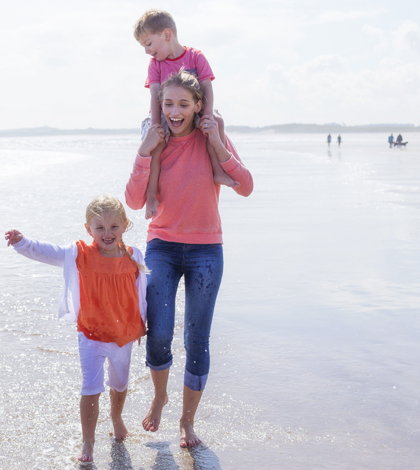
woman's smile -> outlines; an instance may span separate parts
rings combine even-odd
[[[171,118],[171,117],[169,118],[173,127],[181,127],[184,121],[184,119],[178,118]]]

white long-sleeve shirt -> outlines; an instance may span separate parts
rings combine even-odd
[[[56,245],[48,242],[43,242],[25,237],[20,241],[12,246],[18,253],[28,258],[51,265],[63,268],[64,286],[59,299],[59,308],[58,317],[73,322],[77,322],[80,306],[80,294],[79,275],[76,264],[76,260],[78,253],[77,247],[75,241],[65,246]],[[146,324],[147,314],[146,291],[147,282],[145,273],[140,270],[136,282],[136,287],[139,299],[139,307],[143,322]],[[133,246],[133,258],[140,264],[144,264],[143,256],[140,250]]]

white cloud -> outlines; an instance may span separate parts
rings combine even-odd
[[[384,114],[389,116],[390,112],[396,116],[406,116],[408,107],[414,110],[420,106],[420,65],[416,63],[405,64],[397,59],[389,59],[382,61],[380,66],[374,69],[352,70],[348,61],[344,58],[337,56],[320,56],[309,62],[282,72],[288,81],[287,87],[301,105],[303,115],[310,116],[317,110],[319,118],[324,115],[324,121],[328,121],[328,115],[333,116],[333,120],[342,121],[334,116],[346,116],[349,123],[352,119],[354,123],[362,121],[381,122]]]
[[[345,21],[354,20],[362,18],[378,16],[383,14],[385,12],[382,10],[351,11],[335,10],[331,10],[322,13],[316,16],[310,23],[318,24],[333,23]]]
[[[337,54],[326,54],[324,55],[320,55],[310,61],[299,66],[294,67],[291,71],[292,76],[299,77],[306,77],[311,75],[320,74],[325,75],[345,73],[349,69],[349,60]]]
[[[419,24],[411,20],[407,20],[402,24],[394,34],[394,44],[397,52],[401,52],[414,51],[418,53],[420,52],[420,29]]]
[[[362,31],[372,38],[375,42],[375,51],[386,51],[389,47],[390,41],[386,32],[379,28],[373,26],[369,24],[365,24],[362,28]]]

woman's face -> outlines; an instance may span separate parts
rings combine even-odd
[[[169,127],[172,136],[179,137],[185,136],[191,133],[195,127],[193,122],[195,113],[199,112],[201,108],[201,101],[195,103],[191,92],[182,87],[176,86],[171,86],[165,89],[162,101],[162,110]]]

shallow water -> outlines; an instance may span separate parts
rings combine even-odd
[[[141,422],[152,396],[151,376],[144,364],[144,344],[134,349],[125,419],[132,435],[124,444],[111,440],[107,394],[102,395],[94,468],[101,469],[300,469],[420,469],[419,337],[420,171],[420,134],[409,134],[407,150],[388,150],[385,137],[377,134],[345,135],[341,149],[334,145],[328,150],[322,135],[272,135],[232,135],[242,158],[254,175],[255,192],[246,200],[223,188],[220,205],[224,229],[225,271],[212,330],[212,366],[209,382],[198,412],[196,427],[205,444],[194,451],[179,450],[177,423],[180,414],[184,353],[182,342],[182,315],[178,316],[174,345],[175,359],[170,381],[170,399],[158,434],[143,432]],[[55,319],[62,279],[60,270],[19,257],[4,245],[0,246],[0,351],[1,389],[0,468],[51,470],[79,468],[76,459],[80,445],[79,402],[80,375],[75,326]],[[1,229],[16,228],[29,236],[62,244],[86,237],[82,224],[87,203],[100,192],[111,192],[122,199],[138,142],[136,136],[71,137],[0,139]],[[147,226],[142,211],[128,213],[135,224],[126,241],[143,249]],[[181,314],[183,297],[181,290],[177,309]]]

